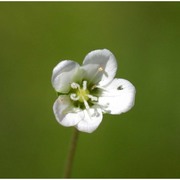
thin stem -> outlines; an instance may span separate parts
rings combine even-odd
[[[66,166],[65,164],[64,178],[70,178],[72,169],[73,161],[75,153],[77,143],[79,132],[75,127],[74,130],[72,137],[70,146],[67,159]]]

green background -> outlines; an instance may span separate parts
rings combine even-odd
[[[118,62],[118,71],[116,77],[126,78],[135,85],[137,91],[135,107],[127,113],[120,115],[105,115],[99,128],[92,134],[80,133],[72,175],[75,178],[168,178],[180,177],[180,94],[180,6],[180,2],[68,2],[0,2],[0,9],[0,178],[61,178],[73,128],[65,128],[56,122],[52,109],[52,105],[57,97],[51,83],[52,70],[59,61],[65,59],[71,59],[81,63],[87,53],[95,49],[107,48],[113,52]]]

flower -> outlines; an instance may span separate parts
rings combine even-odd
[[[75,62],[71,60],[65,60],[60,62],[53,70],[52,77],[51,81],[54,88],[58,94],[58,97],[53,106],[53,110],[57,121],[62,125],[67,127],[71,126],[75,126],[79,131],[90,133],[94,131],[98,127],[101,122],[103,118],[103,113],[116,114],[120,114],[126,112],[132,108],[134,104],[135,98],[135,87],[128,81],[124,79],[120,79],[114,78],[116,74],[117,68],[117,64],[116,60],[114,56],[110,51],[106,49],[100,50],[94,50],[87,54],[83,62],[82,66]]]

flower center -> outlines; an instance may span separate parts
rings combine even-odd
[[[81,102],[84,102],[84,98],[87,102],[89,98],[89,96],[88,98],[89,92],[90,91],[86,90],[80,88],[81,89],[77,90],[77,93],[76,93],[79,98],[80,103]]]
[[[88,102],[89,100],[93,101],[97,101],[99,99],[95,96],[91,95],[89,90],[87,88],[87,81],[83,81],[82,86],[82,87],[77,83],[73,82],[72,84],[71,82],[71,88],[77,91],[74,92],[76,93],[71,93],[70,96],[71,100],[76,101],[80,101],[78,102],[83,103],[86,109],[89,109],[89,105]]]

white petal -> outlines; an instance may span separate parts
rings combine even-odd
[[[69,96],[63,95],[61,96],[59,96],[57,100],[55,102],[53,106],[53,110],[57,121],[62,125],[67,127],[70,126],[75,126],[78,122],[84,118],[84,114],[83,111],[79,110],[79,111],[75,109],[72,103],[69,98]],[[75,111],[74,112],[74,113],[71,112]]]
[[[79,122],[76,126],[76,128],[80,131],[84,132],[91,133],[96,130],[99,125],[101,122],[103,117],[101,109],[94,107],[93,107],[88,110],[84,110],[83,113],[84,111],[84,119],[83,119],[80,121]]]
[[[69,60],[64,60],[66,61],[62,61],[53,69],[52,80],[52,84],[56,91],[63,93],[67,93],[69,91],[70,87],[70,83],[74,81],[76,80],[74,79],[78,79],[79,65],[79,64],[73,61]]]
[[[76,128],[80,131],[90,133],[92,132],[98,127],[102,120],[102,113],[101,109],[94,106],[88,110],[85,110],[75,109],[71,101],[67,95],[63,95],[58,97],[53,106],[53,110],[57,121],[62,125],[67,127],[72,126],[76,126]]]
[[[87,76],[92,79],[93,82],[96,83],[96,81],[99,81],[99,85],[103,86],[104,85],[108,84],[111,80],[112,81],[116,73],[117,68],[117,64],[116,60],[114,56],[109,50],[105,49],[101,50],[95,50],[88,53],[83,62],[83,66],[86,71],[90,70],[89,71],[91,72],[87,72]],[[93,66],[93,70],[92,68]],[[90,73],[90,77],[89,75]]]
[[[101,96],[98,100],[98,104],[102,105],[104,112],[112,114],[120,114],[126,112],[132,108],[134,104],[135,98],[135,93],[136,91],[134,86],[128,81],[124,79],[114,79],[110,84],[105,87],[103,87],[104,89]]]

